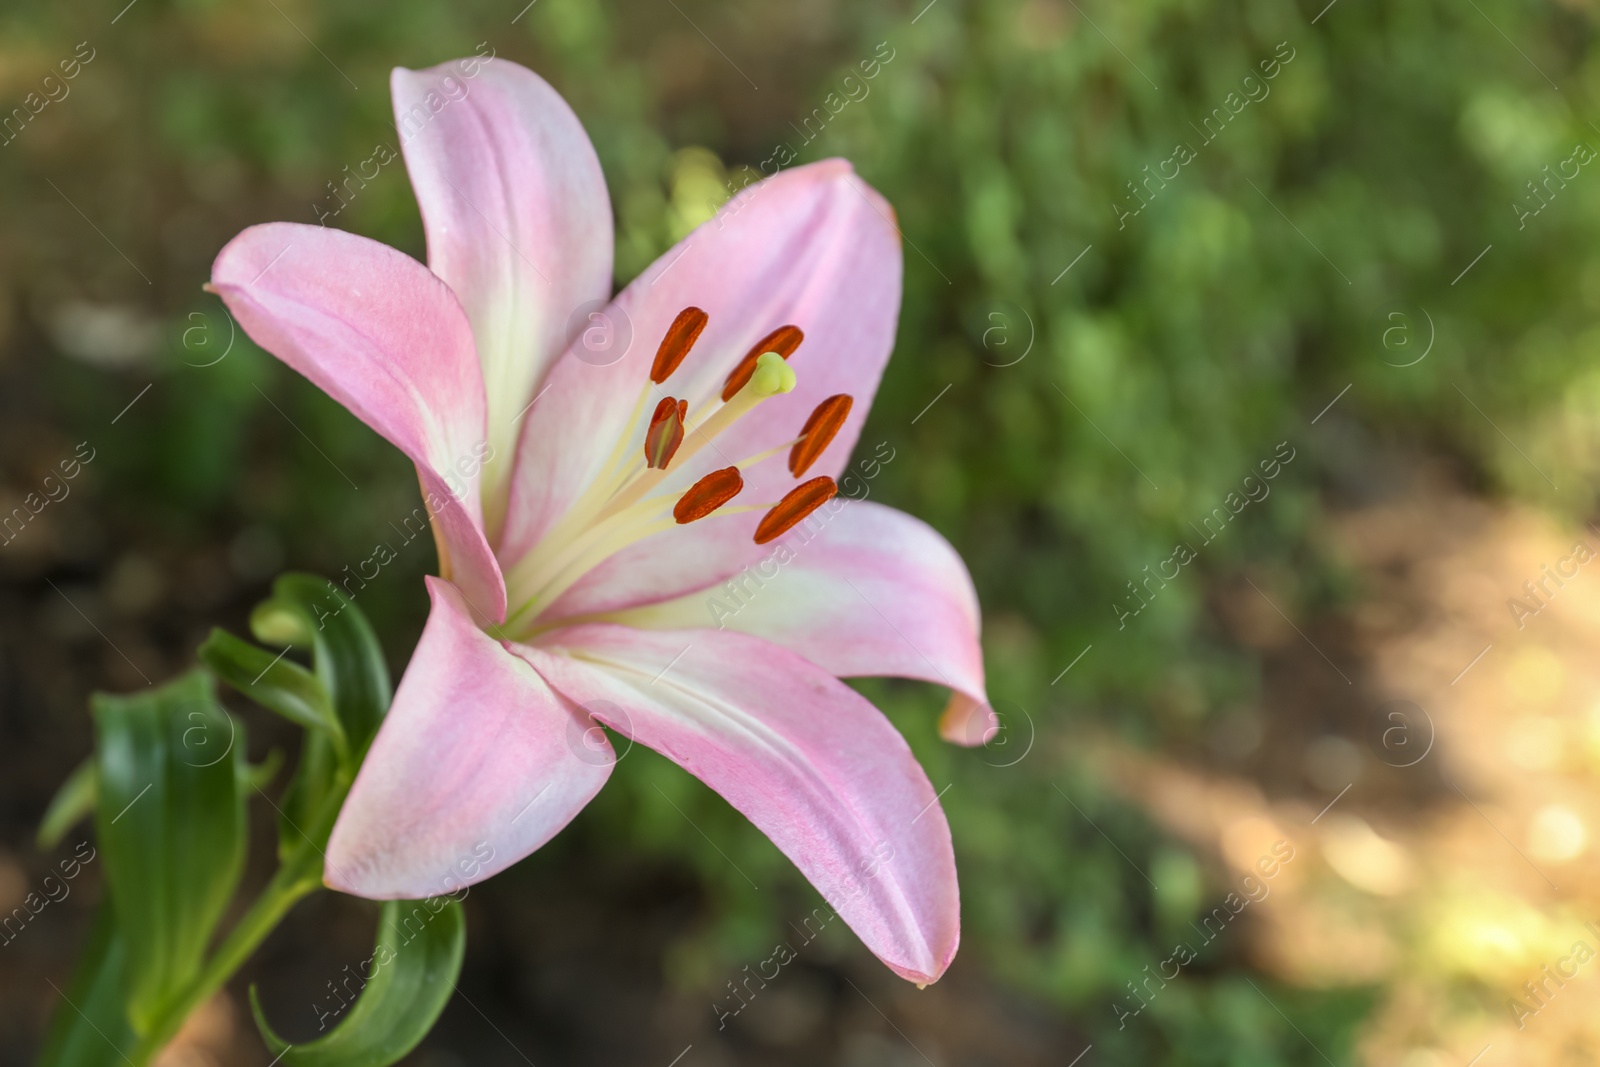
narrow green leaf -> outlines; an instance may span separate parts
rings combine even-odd
[[[250,621],[251,633],[260,641],[266,644],[282,644],[297,648],[308,649],[312,647],[315,628],[299,609],[270,599],[259,604],[252,610]]]
[[[92,755],[78,766],[61,785],[48,807],[41,821],[36,840],[41,851],[52,851],[69,829],[93,811],[97,793],[95,765]]]
[[[357,999],[346,1008],[344,1001],[329,994],[317,1008],[323,1021],[336,1027],[324,1036],[307,1043],[290,1046],[268,1025],[253,986],[250,991],[252,1013],[270,1051],[285,1067],[386,1067],[408,1054],[430,1030],[452,995],[464,956],[465,940],[464,911],[459,901],[443,896],[421,901],[386,901],[382,907],[375,952],[355,969],[359,988],[345,988]]]
[[[243,727],[216,702],[211,677],[198,669],[155,691],[123,696],[96,694],[92,702],[97,731],[97,774],[99,789],[96,821],[111,898],[126,947],[125,983],[129,1019],[137,1033],[146,1033],[166,1004],[198,973],[207,944],[242,870],[246,841]]]
[[[312,649],[314,677],[327,695],[344,738],[337,743],[331,731],[313,730],[305,735],[295,773],[280,804],[279,856],[286,860],[308,840],[319,849],[325,846],[332,821],[321,817],[342,799],[390,702],[392,694],[385,659],[369,624],[344,591],[326,580],[303,574],[288,574],[277,579],[272,597],[258,605],[251,615],[251,631],[260,641]]]
[[[285,863],[309,841],[320,852],[325,850],[333,822],[321,817],[329,807],[342,802],[342,793],[349,788],[351,777],[340,774],[340,764],[328,735],[321,732],[308,732],[303,736],[299,763],[279,805],[279,859]]]
[[[348,767],[358,766],[392,700],[392,689],[382,650],[366,618],[342,589],[327,580],[304,574],[287,574],[275,581],[272,598],[258,606],[252,616],[252,629],[259,640],[312,646],[314,672],[329,694],[348,743]]]
[[[329,732],[336,749],[344,748],[344,731],[327,688],[316,676],[294,662],[242,640],[220,629],[215,629],[198,650],[198,658],[223,681],[250,699],[304,727]]]
[[[270,750],[266,758],[259,764],[247,764],[243,769],[245,784],[254,789],[263,790],[274,780],[284,764],[284,755],[282,750],[275,747]]]
[[[114,1067],[128,1063],[127,1052],[137,1043],[123,1010],[124,970],[128,945],[117,928],[114,912],[108,900],[102,899],[87,943],[74,973],[52,1015],[38,1067]]]

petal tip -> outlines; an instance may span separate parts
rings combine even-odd
[[[979,700],[961,691],[953,691],[939,722],[940,735],[947,741],[968,747],[979,747],[987,744],[1001,731],[997,714],[987,700]]]
[[[948,950],[940,955],[931,965],[925,963],[920,967],[912,967],[885,961],[886,965],[898,976],[916,985],[920,991],[938,982],[948,970],[953,961],[959,946],[959,932],[957,931]]]

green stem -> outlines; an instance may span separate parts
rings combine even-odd
[[[135,1065],[145,1065],[173,1038],[191,1012],[223,986],[271,932],[295,903],[321,886],[316,878],[297,868],[300,864],[286,864],[277,873],[251,907],[235,926],[185,992],[170,1008],[134,1049],[131,1059]]]
[[[220,944],[203,969],[137,1045],[131,1055],[131,1063],[138,1067],[148,1064],[175,1035],[194,1010],[220,989],[252,954],[298,901],[322,887],[323,854],[310,837],[304,837],[300,845],[283,863],[249,909]],[[348,772],[340,774],[312,827],[317,839],[324,840],[342,804],[350,784]]]

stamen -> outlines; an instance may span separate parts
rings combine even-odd
[[[690,307],[678,316],[656,359],[651,381],[644,383],[628,421],[634,428],[631,433],[625,429],[587,487],[531,549],[505,573],[509,602],[515,606],[502,627],[509,633],[527,634],[575,582],[616,553],[666,530],[716,514],[767,511],[774,538],[837,492],[830,480],[824,489],[807,489],[816,499],[796,502],[792,494],[776,505],[738,505],[729,503],[744,487],[740,468],[794,447],[799,438],[702,478],[687,490],[652,495],[664,481],[687,469],[696,454],[767,399],[790,392],[797,386],[796,370],[785,361],[803,339],[799,329],[790,326],[770,334],[740,366],[737,391],[731,398],[706,404],[693,424],[688,423],[688,402],[672,396],[659,400],[661,380],[674,371],[704,326],[704,313]],[[652,391],[659,397],[640,437],[636,437]],[[786,510],[799,512],[785,526],[782,513]]]
[[[677,451],[683,440],[688,401],[666,397],[659,402],[651,418],[644,442],[644,452],[647,468],[665,469]]]
[[[838,486],[831,477],[821,476],[801,484],[784,496],[760,522],[754,536],[755,544],[765,544],[784,534],[836,495]]]
[[[677,470],[682,470],[699,451],[767,398],[792,391],[796,384],[796,374],[779,354],[768,352],[758,357],[756,367],[745,386],[732,401],[712,406],[712,413],[687,429],[684,447],[675,457]],[[656,488],[669,475],[667,471],[647,469],[639,472],[616,493],[600,512],[601,517],[608,517],[628,507]]]
[[[776,352],[787,361],[804,339],[804,333],[795,325],[784,325],[773,331],[754,346],[749,351],[727,378],[721,399],[728,401],[743,388],[753,374],[759,356],[767,352]]]
[[[657,384],[663,383],[682,363],[707,323],[709,317],[701,308],[690,306],[680,312],[670,326],[659,347],[651,371],[651,379]]]
[[[741,470],[745,470],[778,454],[789,450],[799,443],[802,438],[796,437],[771,448],[757,453],[740,461],[736,464]]]
[[[651,516],[660,514],[662,500],[657,500],[593,527],[590,538],[573,542],[555,566],[530,587],[530,596],[504,626],[508,632],[514,632],[537,617],[539,612],[553,604],[568,589],[596,566],[628,546],[675,527],[672,519],[652,520]]]
[[[842,427],[852,409],[853,399],[849,394],[839,394],[830,397],[821,402],[806,420],[799,439],[791,450],[788,462],[789,471],[797,478],[803,475],[827,448]]]
[[[688,489],[673,507],[673,514],[678,524],[686,524],[708,516],[739,493],[743,487],[743,480],[737,467],[729,467],[711,472]]]

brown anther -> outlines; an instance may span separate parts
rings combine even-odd
[[[737,495],[743,488],[743,480],[737,467],[732,466],[711,472],[688,489],[674,506],[673,513],[678,524],[686,524],[706,517]]]
[[[659,402],[651,418],[644,441],[644,452],[648,468],[665,469],[682,443],[686,418],[687,400],[666,397]]]
[[[830,444],[846,420],[852,408],[853,400],[849,394],[837,394],[826,399],[817,406],[806,421],[801,431],[800,438],[791,449],[788,464],[791,474],[797,478],[803,475]]]
[[[701,308],[690,306],[679,313],[667,331],[658,349],[651,371],[651,380],[657,384],[663,383],[682,363],[707,323],[709,317]]]
[[[776,352],[787,361],[803,341],[805,334],[795,325],[784,325],[773,331],[751,348],[742,360],[728,376],[722,395],[723,401],[728,401],[748,383],[754,372],[758,357],[767,351]]]
[[[801,484],[787,494],[763,517],[756,530],[754,538],[756,544],[765,544],[787,532],[836,495],[838,486],[831,477],[820,476]]]

